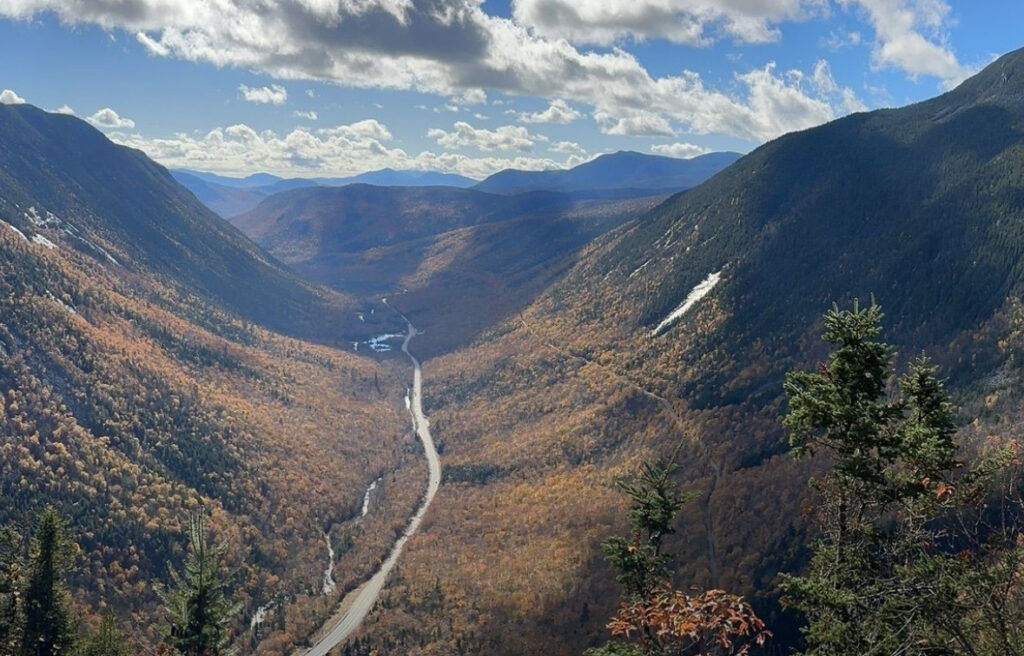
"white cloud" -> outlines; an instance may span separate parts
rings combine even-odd
[[[872,53],[873,64],[878,68],[894,68],[903,71],[913,78],[923,75],[937,77],[946,88],[954,86],[973,73],[973,69],[960,63],[955,54],[946,42],[943,31],[951,8],[944,0],[837,0],[843,7],[857,7],[866,14],[876,33],[876,41]]]
[[[76,114],[73,108],[66,104],[65,104],[60,107],[52,111],[56,113],[68,115],[74,115]]]
[[[532,113],[520,113],[518,121],[525,123],[562,124],[568,124],[582,117],[581,113],[566,102],[560,99],[556,99],[550,103],[549,107],[544,111]]]
[[[239,91],[244,99],[248,102],[259,104],[265,104],[282,105],[287,101],[288,95],[287,91],[284,87],[275,84],[270,86],[256,87],[249,87],[244,84],[239,84]]]
[[[301,111],[297,110],[293,112],[293,116],[300,118],[304,118],[308,120],[317,120],[318,116],[317,112],[313,111]]]
[[[583,158],[587,156],[587,151],[579,144],[575,142],[564,141],[560,141],[549,147],[549,151]]]
[[[546,137],[531,134],[526,128],[519,126],[503,126],[494,130],[478,129],[463,121],[454,123],[454,130],[450,132],[440,129],[432,129],[427,132],[427,137],[434,139],[442,146],[449,149],[455,149],[465,147],[473,147],[484,152],[497,151],[508,151],[530,152],[538,141],[546,141]]]
[[[635,110],[625,116],[616,116],[606,111],[601,110],[594,113],[594,118],[598,123],[603,134],[625,136],[675,136],[676,132],[665,117],[657,113],[640,110]]]
[[[548,38],[563,38],[578,44],[609,45],[627,39],[637,40],[660,39],[692,46],[706,46],[722,36],[744,43],[764,43],[777,41],[780,36],[777,25],[785,21],[803,20],[827,10],[827,0],[608,0],[515,0],[513,7],[514,18],[521,24]]]
[[[0,104],[21,104],[26,103],[26,100],[10,89],[4,89],[0,94]]]
[[[201,136],[183,133],[167,138],[148,138],[138,134],[113,133],[115,141],[141,150],[168,167],[192,167],[228,175],[243,175],[257,171],[289,175],[345,176],[381,168],[404,170],[429,170],[459,174],[478,179],[507,168],[538,170],[567,167],[579,162],[572,153],[564,160],[542,157],[517,156],[509,157],[470,157],[460,153],[424,151],[414,154],[388,146],[393,137],[388,127],[373,119],[317,130],[298,128],[286,134],[279,134],[269,130],[259,132],[244,124],[215,129]]]
[[[119,116],[116,111],[108,107],[101,109],[88,118],[87,121],[96,127],[110,129],[131,129],[135,128],[135,122],[131,119]]]
[[[650,150],[654,153],[665,156],[683,159],[689,159],[711,152],[711,149],[690,143],[674,143],[672,144],[662,144],[651,146]]]
[[[154,55],[259,71],[280,80],[306,80],[369,88],[410,89],[439,95],[465,104],[486,100],[488,93],[566,100],[605,118],[606,129],[618,133],[651,132],[669,135],[666,124],[699,134],[713,133],[760,141],[828,120],[846,110],[842,94],[824,97],[802,79],[774,75],[773,69],[748,71],[736,76],[738,93],[709,89],[694,71],[654,78],[634,55],[618,48],[583,52],[562,38],[548,38],[542,29],[484,13],[480,0],[314,0],[192,3],[179,0],[134,0],[125,3],[102,0],[17,0],[0,4],[0,16],[24,18],[51,11],[67,24],[87,23],[130,31]],[[777,21],[797,20],[824,10],[826,0],[600,0],[581,0],[581,4],[597,12],[595,22],[603,21],[601,3],[624,10],[626,16],[670,7],[672,20],[692,14],[733,39],[755,42],[773,38]],[[514,6],[517,12],[542,6],[562,7],[554,0],[521,1]],[[762,111],[776,106],[765,101],[766,97],[784,100],[782,116],[763,116]],[[636,38],[655,38],[644,31],[647,21],[630,33]]]

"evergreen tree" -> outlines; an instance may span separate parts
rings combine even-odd
[[[678,468],[672,461],[660,460],[654,463],[643,463],[637,480],[620,480],[615,483],[630,499],[629,518],[632,529],[628,537],[615,536],[607,540],[602,546],[608,561],[617,572],[617,581],[624,586],[627,598],[638,600],[647,598],[655,587],[671,582],[671,574],[668,568],[669,556],[663,552],[663,538],[675,532],[673,522],[679,510],[693,496],[682,495],[677,492],[669,476]]]
[[[229,603],[226,593],[226,581],[221,571],[223,545],[211,545],[206,532],[205,515],[200,514],[190,518],[190,544],[182,572],[171,572],[173,586],[171,590],[162,592],[161,596],[170,619],[170,628],[165,642],[181,656],[220,656],[224,654],[229,635],[228,628],[230,620],[236,609]]]
[[[878,340],[883,314],[875,303],[865,309],[854,303],[852,310],[831,309],[825,316],[825,339],[835,347],[827,363],[819,365],[818,371],[789,373],[785,385],[790,410],[784,420],[796,458],[822,450],[831,455],[831,468],[824,478],[813,483],[821,498],[818,516],[821,533],[807,575],[786,577],[784,603],[806,614],[806,654],[814,656],[889,654],[932,656],[939,654],[1020,654],[1024,644],[1013,628],[1024,615],[1024,601],[1020,501],[994,525],[971,509],[986,497],[1002,497],[999,503],[1008,506],[1014,501],[991,485],[1008,462],[1006,451],[965,473],[956,459],[955,410],[934,367],[924,357],[914,361],[893,391],[887,386],[893,371],[891,348]],[[999,644],[998,650],[985,649],[984,644]]]
[[[115,616],[111,613],[105,613],[96,632],[86,640],[81,651],[81,656],[131,656],[131,652],[122,633],[118,627]]]
[[[21,592],[23,563],[22,558],[21,537],[12,529],[3,527],[0,531],[0,656],[13,656],[20,648],[19,638],[22,634]]]
[[[642,464],[639,476],[634,480],[617,481],[617,485],[630,498],[629,517],[632,530],[628,537],[614,536],[602,545],[609,562],[617,572],[617,579],[624,588],[623,600],[618,614],[608,625],[613,637],[622,639],[588,651],[586,656],[700,656],[713,653],[745,655],[751,642],[762,646],[770,635],[764,624],[743,599],[720,590],[684,592],[673,588],[670,556],[663,551],[663,539],[674,532],[677,512],[693,497],[678,492],[670,476],[678,469],[672,459]]]
[[[73,545],[66,536],[63,522],[52,507],[47,507],[39,518],[34,536],[23,594],[23,607],[24,621],[21,644],[22,656],[63,656],[73,654],[75,647],[75,621],[70,596],[65,586],[64,580],[72,558]]]

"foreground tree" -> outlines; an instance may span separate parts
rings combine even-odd
[[[1016,494],[1015,445],[994,449],[972,469],[965,469],[956,459],[954,409],[934,368],[924,357],[914,361],[895,389],[887,387],[893,371],[893,349],[880,341],[882,312],[874,303],[865,309],[854,303],[852,310],[833,309],[825,315],[825,339],[835,347],[827,363],[819,365],[818,371],[790,373],[785,384],[790,410],[784,421],[796,458],[825,450],[832,464],[826,477],[812,483],[820,497],[818,518],[821,535],[806,576],[788,578],[783,585],[784,603],[806,614],[806,654],[817,656],[876,654],[969,654],[973,656],[1022,654],[1020,621],[1024,619],[1022,542],[1019,529],[1024,505]],[[998,499],[997,513],[983,502]]]
[[[236,609],[227,600],[225,579],[221,571],[221,562],[224,549],[222,545],[211,545],[206,532],[205,515],[199,514],[190,518],[190,542],[185,563],[181,572],[171,572],[173,588],[160,594],[170,618],[170,627],[165,643],[181,656],[220,656],[224,654],[229,636],[229,623]]]
[[[131,656],[131,652],[113,614],[105,613],[102,617],[99,625],[94,634],[85,640],[81,650],[81,656]]]
[[[675,532],[674,523],[678,512],[691,496],[680,494],[670,479],[677,467],[670,459],[642,465],[639,476],[634,481],[618,481],[617,486],[630,497],[629,518],[632,529],[629,536],[614,536],[603,544],[606,557],[617,573],[617,579],[623,587],[623,600],[618,614],[608,625],[613,637],[621,639],[587,652],[588,656],[705,656],[747,653],[751,644],[762,645],[770,635],[749,604],[739,597],[717,590],[684,592],[673,588],[670,555],[664,552],[663,541],[666,536]]]
[[[22,557],[21,536],[9,528],[2,528],[0,532],[0,656],[11,656],[17,653],[20,648],[20,637],[22,633],[22,624],[21,595],[23,567]]]
[[[65,578],[72,559],[73,545],[65,534],[64,524],[53,507],[46,507],[38,521],[30,555],[30,560],[23,593],[23,614],[22,655],[27,656],[65,656],[74,652],[76,637],[76,623],[70,596],[65,583]]]

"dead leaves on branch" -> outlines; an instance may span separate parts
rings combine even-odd
[[[607,625],[614,637],[638,640],[644,653],[675,654],[689,656],[709,656],[723,654],[744,656],[752,644],[763,645],[772,635],[750,605],[741,597],[716,589],[691,594],[675,589],[657,589],[649,599],[622,605],[617,616]]]

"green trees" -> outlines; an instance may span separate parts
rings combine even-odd
[[[42,513],[38,521],[23,593],[23,620],[21,650],[22,656],[61,656],[73,654],[76,640],[76,624],[70,596],[64,581],[73,554],[71,541],[65,536],[63,523],[54,509],[48,506]]]
[[[876,304],[864,309],[855,303],[852,310],[833,309],[825,315],[825,339],[835,347],[827,363],[820,365],[818,371],[790,373],[785,384],[790,409],[784,421],[796,457],[827,451],[832,469],[813,485],[821,497],[818,518],[821,535],[806,576],[788,576],[783,586],[786,603],[806,615],[806,654],[817,656],[876,654],[993,656],[1024,653],[1019,626],[1024,617],[1023,559],[1020,525],[1024,504],[1016,491],[1015,446],[997,447],[970,470],[956,461],[955,411],[934,368],[923,357],[913,362],[892,390],[893,350],[880,340],[882,313]]]
[[[131,652],[120,629],[114,616],[108,612],[102,616],[99,626],[94,634],[84,641],[81,651],[81,656],[131,656]]]
[[[19,637],[22,633],[21,590],[22,565],[20,557],[21,536],[9,528],[2,528],[0,532],[0,656],[12,656],[20,647]]]
[[[628,537],[614,536],[602,544],[608,561],[618,572],[617,579],[624,589],[623,600],[618,615],[607,625],[614,637],[625,640],[587,651],[588,656],[702,656],[714,654],[746,654],[751,644],[763,644],[770,635],[764,624],[742,598],[717,590],[684,592],[673,588],[670,556],[663,552],[663,537],[675,532],[675,518],[679,510],[691,497],[678,492],[670,477],[677,467],[671,460],[660,460],[654,463],[644,463],[636,480],[616,482],[630,499],[629,516],[632,529]]]
[[[170,621],[170,628],[165,642],[180,656],[219,656],[224,653],[229,636],[228,626],[235,609],[228,601],[225,590],[225,582],[220,570],[223,547],[211,545],[207,537],[204,514],[191,517],[189,551],[182,572],[172,572],[173,589],[161,593]]]

